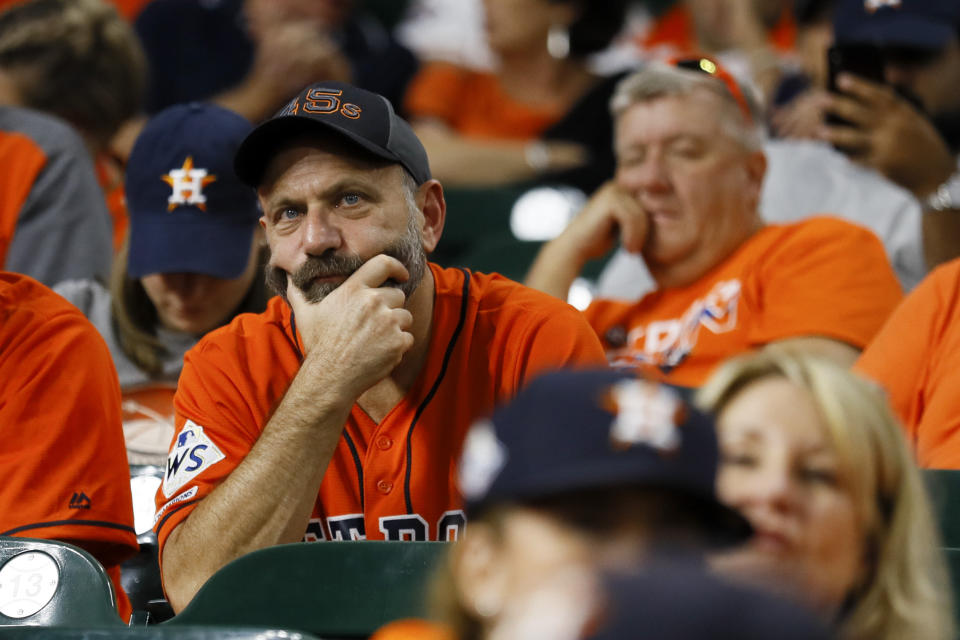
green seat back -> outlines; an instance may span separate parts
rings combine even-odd
[[[124,626],[117,613],[112,583],[103,568],[93,556],[78,547],[59,541],[0,536],[0,627],[69,625],[88,626]]]
[[[492,238],[510,234],[510,217],[513,206],[519,196],[525,192],[528,187],[520,185],[513,185],[495,188],[445,188],[445,198],[447,205],[447,216],[442,236],[437,247],[430,257],[431,260],[445,267],[456,266],[471,266],[463,262],[463,257],[481,247]]]
[[[928,488],[935,514],[939,525],[943,547],[960,549],[960,470],[940,470],[928,469],[923,472]]]
[[[952,590],[954,611],[954,618],[960,628],[960,549],[954,548],[947,548],[943,550],[946,558]]]
[[[335,637],[365,637],[390,620],[424,615],[424,589],[433,569],[447,548],[446,543],[358,541],[354,542],[296,543],[265,548],[239,558],[225,566],[206,582],[183,611],[162,625],[190,625],[275,626]]]

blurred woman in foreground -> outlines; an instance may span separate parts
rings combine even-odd
[[[879,388],[824,360],[770,347],[758,353],[733,360],[719,370],[701,390],[698,399],[702,407],[716,412],[721,455],[717,484],[719,498],[746,516],[756,531],[749,545],[716,558],[715,567],[771,587],[788,589],[835,624],[841,638],[887,640],[898,638],[944,639],[953,637],[949,589],[939,540],[922,480]]]

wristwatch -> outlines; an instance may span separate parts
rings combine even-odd
[[[960,169],[945,182],[938,187],[936,191],[927,198],[925,203],[927,208],[938,211],[960,209]]]

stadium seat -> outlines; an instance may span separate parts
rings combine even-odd
[[[942,540],[942,545],[947,548],[960,549],[960,470],[927,469],[923,471],[937,520],[939,524]]]
[[[4,631],[3,640],[318,640],[314,636],[300,632],[276,629],[225,627],[164,627],[154,626],[134,628],[73,627],[21,628]]]
[[[57,541],[0,536],[0,627],[66,625],[120,627],[124,626],[117,614],[112,583],[101,565],[89,553],[72,545]]]
[[[423,615],[423,593],[430,574],[447,547],[444,543],[358,541],[346,543],[295,543],[261,549],[231,562],[211,577],[182,612],[160,626],[192,625],[275,626],[299,630],[325,637],[349,638],[366,637],[385,623],[399,618]]]
[[[461,261],[464,255],[481,247],[492,237],[510,233],[510,216],[512,208],[517,199],[526,189],[522,186],[509,186],[505,187],[483,189],[451,188],[445,190],[445,198],[447,205],[447,216],[443,233],[437,248],[430,256],[431,260],[443,266],[468,266]]]

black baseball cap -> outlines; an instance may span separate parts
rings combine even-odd
[[[459,470],[459,484],[469,512],[478,513],[491,504],[534,500],[593,489],[636,487],[660,489],[689,496],[699,506],[710,540],[720,546],[738,544],[749,538],[753,531],[744,517],[718,501],[714,488],[720,455],[713,420],[684,400],[680,390],[612,369],[549,372],[535,379],[510,402],[493,413],[492,418],[478,421],[468,433]]]
[[[948,45],[956,35],[960,20],[960,3],[956,0],[839,0],[834,20],[835,40],[840,44],[862,44],[880,47],[907,47],[934,50],[939,50]]]
[[[235,156],[234,166],[237,176],[248,185],[258,187],[269,162],[279,149],[293,138],[316,131],[334,132],[372,155],[402,165],[419,185],[430,179],[431,175],[426,151],[408,123],[395,113],[389,100],[379,94],[356,87],[347,83],[330,81],[314,83],[305,88],[273,117],[259,125],[244,139]]]
[[[641,568],[632,571],[606,575],[603,585],[606,605],[598,623],[599,629],[589,640],[731,640],[826,640],[833,637],[831,631],[810,611],[799,605],[755,588],[729,581],[711,572],[698,558],[654,557]]]

